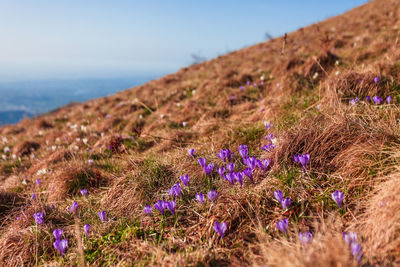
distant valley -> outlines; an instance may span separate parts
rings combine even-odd
[[[95,98],[106,96],[131,87],[139,85],[163,75],[159,75],[152,75],[136,77],[104,79],[89,79],[67,80],[46,80],[28,81],[6,82],[0,82],[0,115],[0,125],[11,124],[18,122],[25,117],[32,117],[52,110],[72,102],[83,102]]]

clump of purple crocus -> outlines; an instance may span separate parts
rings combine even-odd
[[[217,191],[213,190],[211,190],[207,193],[207,198],[208,196],[209,200],[213,202],[217,197],[218,195]]]
[[[189,182],[190,178],[189,180],[189,175],[188,174],[180,176],[180,179],[182,183],[186,186],[189,186]]]
[[[304,245],[306,245],[310,243],[311,243],[313,237],[311,233],[307,231],[308,232],[301,233],[303,232],[299,232],[299,238],[300,242]]]
[[[101,221],[102,222],[106,222],[108,220],[106,214],[106,212],[105,211],[102,211],[98,212],[98,215]]]
[[[89,224],[85,224],[84,227],[84,232],[88,237],[90,233],[90,225]]]
[[[87,195],[87,189],[80,189],[80,192],[82,196],[86,197]]]
[[[34,219],[36,224],[38,225],[42,225],[44,222],[44,217],[42,212],[36,212],[38,213],[34,213],[33,216]]]
[[[144,213],[150,216],[151,216],[152,211],[152,207],[150,205],[146,205],[143,210]]]
[[[374,103],[378,105],[382,103],[381,102],[383,101],[383,99],[377,96],[373,96],[372,99],[374,102]]]
[[[200,202],[202,205],[204,203],[205,199],[204,195],[201,193],[196,193],[195,197],[199,203]]]
[[[220,236],[222,238],[224,238],[225,230],[226,232],[227,226],[225,222],[218,223],[220,222],[216,221],[213,228]]]
[[[76,214],[78,208],[78,204],[75,200],[67,209],[68,211],[73,213]]]
[[[337,204],[340,207],[338,208],[342,208],[342,204],[344,199],[344,193],[337,190],[335,192],[331,194],[332,198]]]
[[[247,145],[240,145],[239,148],[239,153],[243,159],[246,159],[248,156],[248,150]]]
[[[303,155],[302,154],[298,154],[293,156],[294,161],[298,164],[301,164],[304,172],[306,172],[305,166],[306,166],[310,159],[310,157],[309,153],[307,153]]]
[[[194,157],[195,155],[195,149],[188,149],[188,152],[189,156]]]
[[[63,258],[68,245],[68,241],[67,239],[59,240],[61,239],[56,239],[54,243],[53,244],[55,248],[60,254]]]
[[[224,149],[220,150],[217,154],[218,157],[225,162],[226,161],[230,161],[233,155],[233,153],[228,149]]]
[[[278,230],[280,230],[280,231],[285,233],[287,232],[288,224],[288,220],[289,219],[285,218],[284,219],[277,221],[276,225],[277,225]]]

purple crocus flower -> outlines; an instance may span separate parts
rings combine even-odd
[[[390,104],[392,99],[392,96],[389,96],[386,98],[387,104]]]
[[[195,198],[196,196],[197,201],[201,203],[202,205],[204,202],[205,198],[203,194],[201,193],[196,193]]]
[[[153,206],[158,210],[159,210],[162,215],[166,214],[165,213],[166,203],[164,201],[160,200],[158,200],[158,202]]]
[[[222,239],[224,236],[224,234],[227,228],[227,226],[225,222],[218,223],[220,222],[216,221],[214,225],[214,228],[213,228],[220,236]]]
[[[342,234],[344,241],[348,244],[350,244],[354,242],[357,242],[357,233],[355,232],[347,232],[347,233],[343,231]]]
[[[189,156],[194,157],[195,155],[195,149],[188,149],[188,152]]]
[[[224,161],[231,160],[232,156],[232,152],[228,149],[222,149],[224,150],[220,150],[217,154],[217,155],[220,159]]]
[[[273,148],[274,150],[276,146],[272,143],[268,143],[270,144],[267,144],[261,147],[261,149],[267,152],[269,152],[273,151]]]
[[[55,229],[53,232],[53,236],[54,236],[56,240],[60,240],[63,233],[63,230],[61,229]]]
[[[341,192],[337,190],[331,195],[333,200],[336,202],[340,209],[341,207],[342,209],[342,204],[344,197],[344,193]]]
[[[239,152],[242,158],[244,159],[248,157],[248,150],[247,145],[240,145],[239,148]]]
[[[36,194],[34,193],[31,195],[31,199],[34,200],[36,199]]]
[[[68,240],[66,239],[61,240],[57,239],[53,244],[55,248],[60,254],[63,258],[64,256],[64,254],[66,249],[68,245]]]
[[[215,164],[211,163],[207,165],[205,165],[205,167],[203,169],[206,175],[212,175],[214,169],[214,165]]]
[[[90,233],[90,225],[89,224],[85,224],[84,227],[84,232],[88,237]]]
[[[310,157],[309,153],[304,154],[306,155],[298,154],[293,156],[295,162],[302,165],[303,171],[306,172],[305,166],[306,166],[310,159]]]
[[[150,216],[151,216],[152,211],[152,207],[150,205],[146,205],[143,210],[144,213]]]
[[[239,172],[235,173],[235,178],[239,183],[241,187],[243,186],[244,176],[242,172]]]
[[[223,167],[219,167],[217,170],[217,171],[221,178],[225,177],[224,176],[225,171],[225,167],[221,166]]]
[[[76,214],[78,208],[78,204],[75,200],[67,209],[68,211],[73,213]]]
[[[207,193],[207,198],[208,196],[209,200],[213,202],[217,197],[218,195],[217,191],[213,190],[211,190]]]
[[[247,169],[244,169],[242,173],[248,177],[252,182],[254,182],[253,179],[252,174],[252,170],[249,168],[245,168]]]
[[[257,165],[261,170],[266,171],[268,168],[270,164],[271,160],[269,159],[263,159],[263,161],[262,162],[258,160],[256,161]]]
[[[34,219],[36,224],[38,225],[42,225],[44,223],[44,219],[43,214],[42,212],[36,212],[38,213],[34,213],[33,216]]]
[[[286,209],[290,206],[291,202],[290,198],[289,197],[282,199],[282,200],[281,204],[283,209]]]
[[[198,161],[201,167],[204,169],[204,168],[206,165],[206,160],[207,162],[206,158],[198,158]]]
[[[354,256],[359,263],[361,263],[363,254],[363,250],[360,244],[356,242],[354,242],[350,244],[350,247],[352,255]]]
[[[381,104],[382,100],[383,102],[383,99],[377,96],[375,96],[372,98],[376,105],[377,103],[377,105]]]
[[[245,86],[241,86],[239,87],[240,91],[243,91],[244,87]]]
[[[105,211],[102,211],[98,212],[98,215],[101,221],[102,222],[106,222],[108,220],[106,214],[106,212]]]
[[[256,87],[257,87],[257,83],[254,83],[253,86]]]
[[[88,160],[89,165],[93,166],[91,165],[93,165],[93,160],[91,159]]]
[[[250,85],[251,83],[252,82],[248,81],[247,80],[246,85]]]
[[[358,101],[358,97],[352,99],[348,102],[352,105],[355,105]]]
[[[180,176],[180,179],[185,186],[189,186],[189,175],[185,174],[187,175]]]
[[[166,204],[166,206],[171,213],[174,214],[175,214],[175,210],[176,204],[175,200],[169,202],[165,202]]]
[[[279,230],[286,233],[287,231],[288,224],[288,220],[289,219],[285,218],[281,220],[280,220],[276,223],[278,230]]]
[[[283,197],[283,192],[281,190],[278,190],[274,191],[274,196],[279,203],[282,203]]]
[[[308,232],[301,233],[303,232],[299,232],[299,238],[300,242],[304,245],[308,245],[307,244],[311,243],[312,239],[312,237],[313,237],[311,233],[307,231]]]
[[[227,169],[229,172],[233,172],[235,167],[235,163],[231,162],[233,163],[230,163],[226,165]]]
[[[256,159],[253,155],[252,157],[250,157],[243,159],[244,164],[246,164],[250,169],[254,170],[257,164]]]
[[[235,181],[235,174],[234,172],[230,172],[230,173],[225,174],[224,179],[226,180],[233,185],[234,185]]]
[[[169,189],[168,190],[169,194],[173,197],[177,196],[178,197],[180,198],[181,196],[182,190],[180,186],[180,183],[178,182]]]
[[[267,130],[268,130],[273,127],[273,123],[267,122],[265,122],[265,126]]]
[[[40,179],[36,179],[36,183],[40,188],[41,184],[41,180]]]
[[[374,83],[377,84],[380,80],[380,79],[377,75],[374,79]]]
[[[87,195],[87,189],[81,189],[80,192],[82,196],[86,197]]]

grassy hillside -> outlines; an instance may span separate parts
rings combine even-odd
[[[130,90],[82,104],[73,104],[37,118],[23,121],[19,124],[0,128],[0,218],[0,261],[3,266],[41,265],[118,266],[187,266],[313,266],[400,265],[400,259],[400,105],[400,39],[400,2],[392,0],[377,0],[338,16],[278,38],[243,49],[179,71]],[[186,174],[190,177],[188,186],[180,179]],[[53,234],[54,229],[63,229],[62,235]],[[65,239],[69,241],[65,251],[61,248]],[[84,224],[90,224],[90,232],[85,233]],[[189,148],[195,150],[193,157],[188,154]],[[80,189],[87,189],[87,195],[83,196]],[[338,200],[343,193],[344,201]]]

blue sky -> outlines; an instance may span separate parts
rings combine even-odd
[[[0,2],[0,81],[9,80],[44,79],[61,79],[95,77],[123,77],[154,73],[163,73],[172,72],[191,63],[191,53],[197,53],[209,59],[234,50],[263,41],[266,31],[275,37],[329,17],[340,14],[367,1],[363,0],[341,0],[331,1],[311,0],[307,1],[293,0],[274,1],[270,0],[214,1],[209,0],[195,1],[161,0],[157,1],[99,0],[14,0]]]

